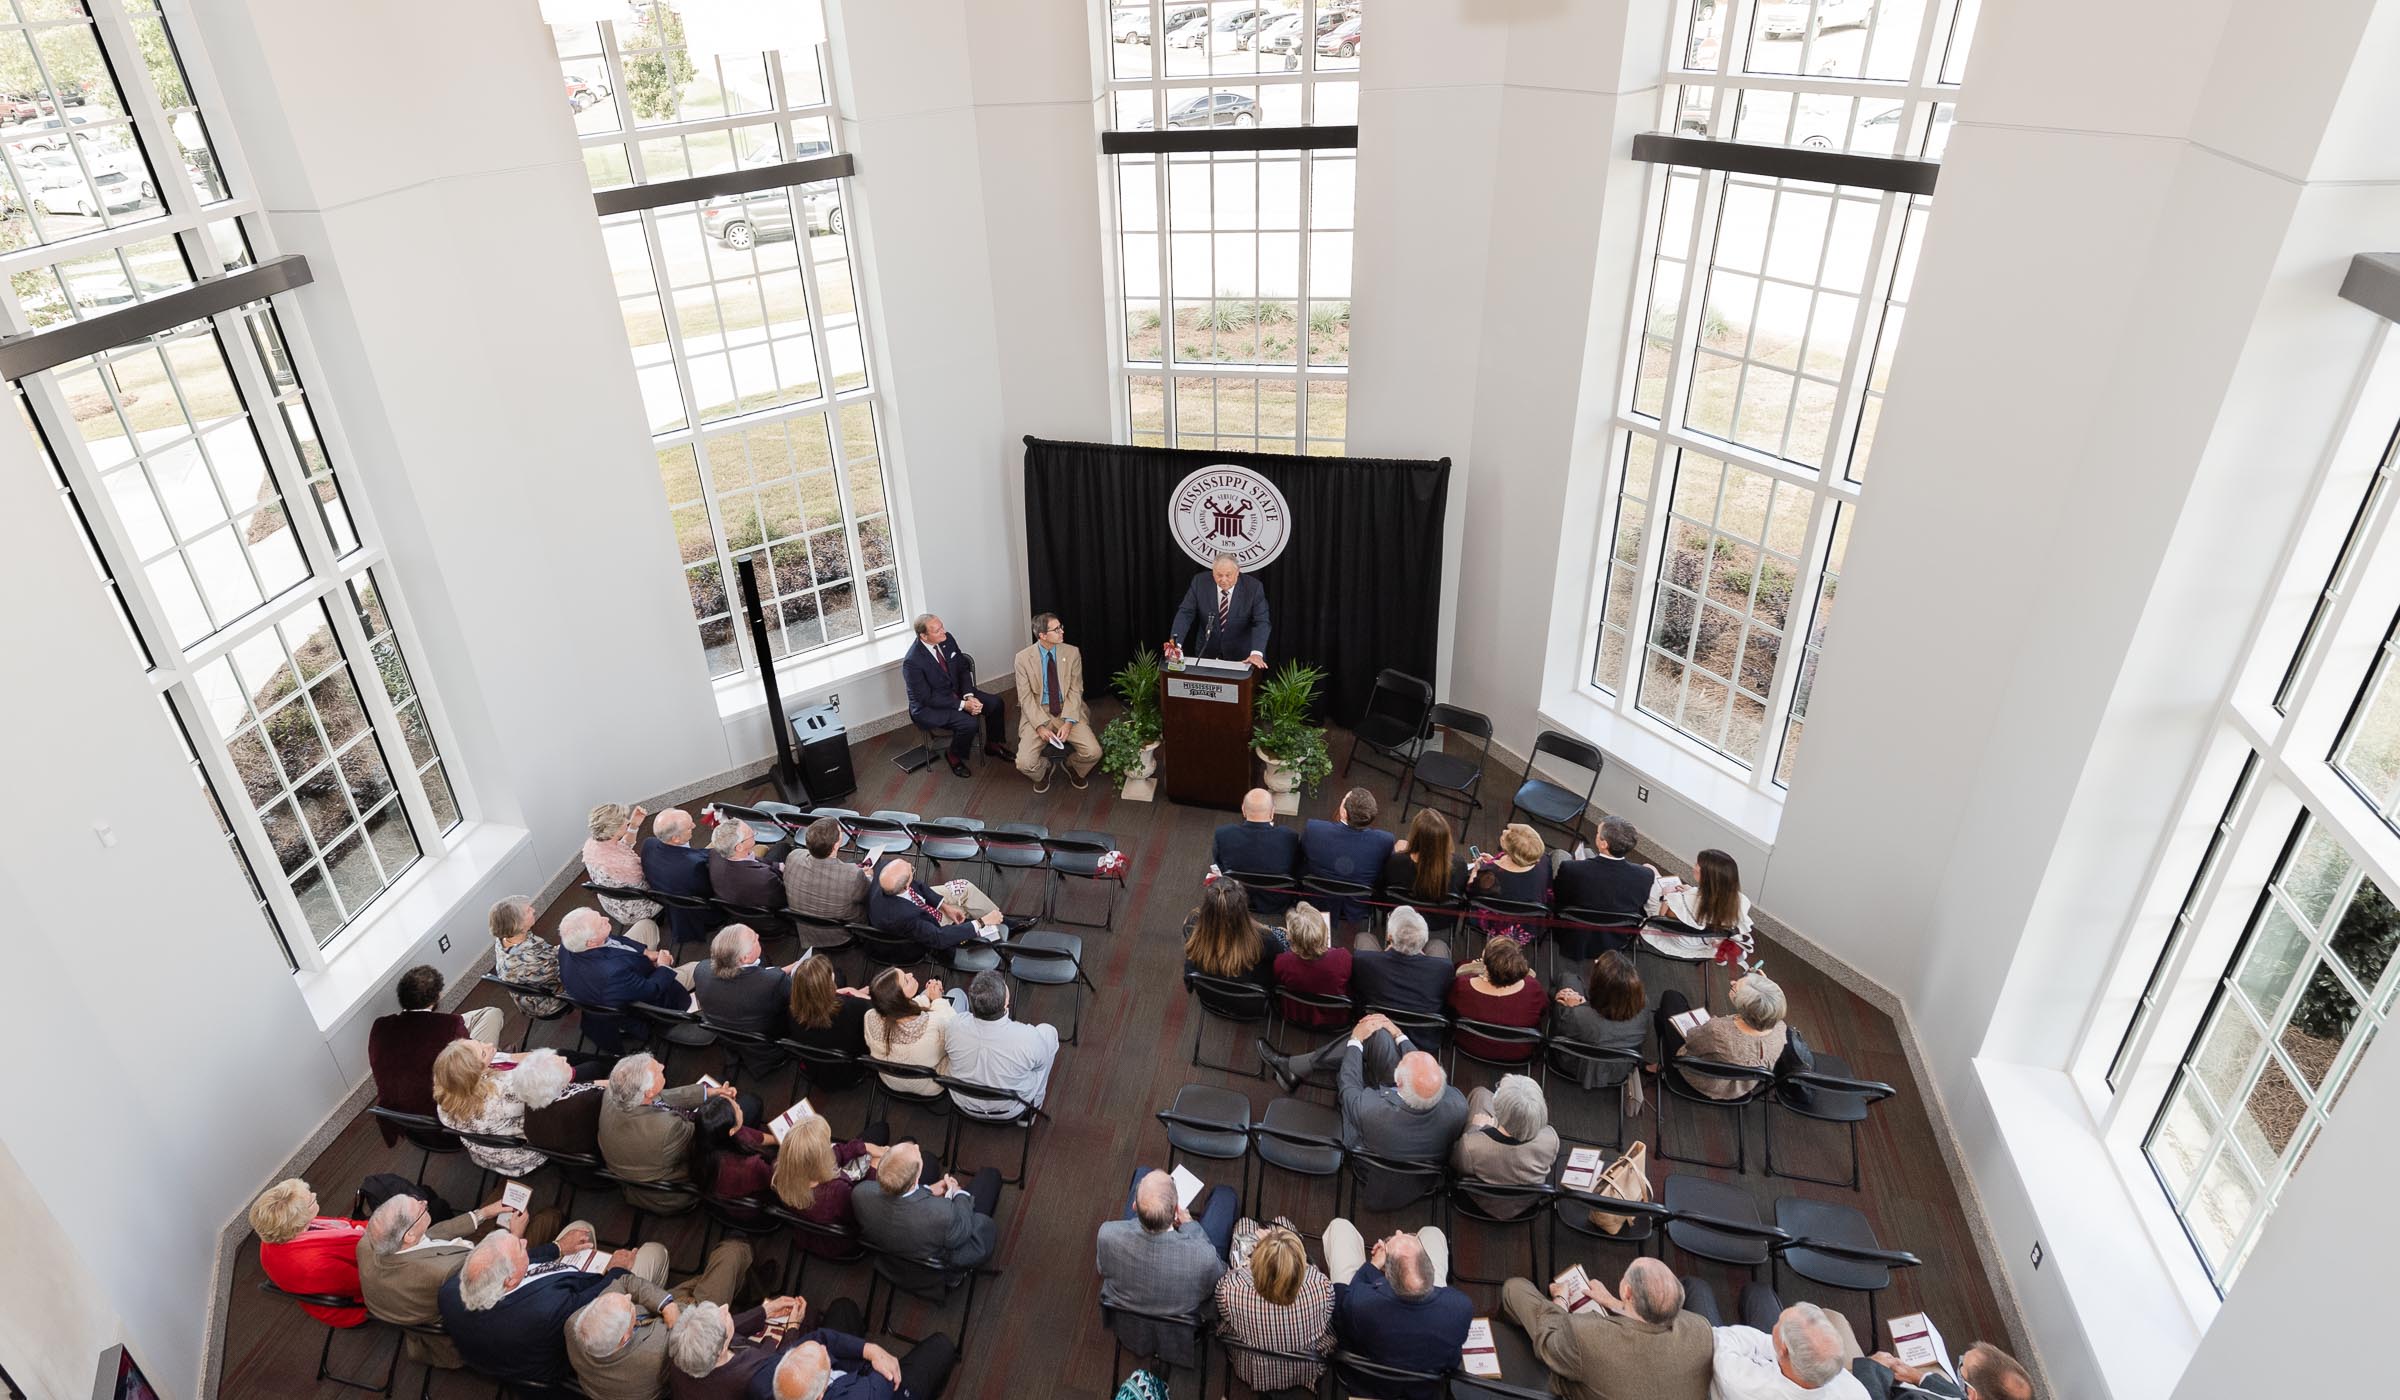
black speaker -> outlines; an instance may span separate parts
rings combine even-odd
[[[824,805],[848,796],[858,789],[845,729],[838,710],[830,705],[817,705],[800,710],[791,717],[790,724],[802,785],[812,804]]]

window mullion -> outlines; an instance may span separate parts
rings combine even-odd
[[[198,224],[203,220],[198,194],[183,174],[182,146],[174,139],[163,105],[159,101],[130,18],[122,5],[99,3],[86,7],[97,27],[97,37],[105,53],[117,60],[118,88],[128,118],[152,172],[155,188],[171,222]],[[194,265],[211,276],[222,271],[214,260]]]
[[[1879,202],[1876,224],[1870,240],[1867,283],[1858,303],[1839,381],[1821,471],[1827,481],[1847,479],[1863,404],[1865,385],[1872,372],[1871,359],[1885,320],[1898,259],[1899,231],[1905,229],[1908,196],[1887,193]],[[1836,216],[1841,202],[1837,193],[1829,223]]]
[[[112,493],[108,490],[52,372],[42,372],[19,381],[29,409],[41,426],[58,466],[98,538],[104,560],[154,661],[163,666],[169,657],[179,657],[184,648],[153,588],[141,554],[133,545]],[[6,299],[12,317],[18,314],[14,298]],[[28,443],[34,452],[40,451],[40,444]]]
[[[1680,427],[1685,418],[1716,243],[1716,226],[1722,210],[1728,177],[1719,172],[1703,172],[1696,177],[1692,226],[1687,238],[1677,326],[1668,357],[1666,382],[1662,387],[1659,422],[1662,429]],[[1673,200],[1672,173],[1669,167],[1667,200]],[[1650,272],[1655,279],[1655,258]],[[1638,377],[1638,359],[1633,368]]]
[[[1840,503],[1822,492],[1812,492],[1809,518],[1778,649],[1777,662],[1766,698],[1759,757],[1752,766],[1751,787],[1761,792],[1773,794],[1788,727],[1789,711],[1819,602],[1818,592],[1826,565]]]
[[[229,110],[222,86],[199,44],[200,26],[191,0],[158,0],[167,30],[183,59],[182,72],[195,113],[222,113]],[[223,183],[235,200],[210,209],[211,218],[225,218],[234,204],[253,206],[242,211],[253,212],[259,188],[239,142],[226,138],[224,133],[212,133],[209,145],[223,176]],[[166,149],[176,153],[178,170],[181,164],[180,149],[170,141]],[[140,68],[146,77],[146,66],[139,63],[138,56],[130,66]],[[95,4],[91,8],[96,12],[105,7]]]
[[[194,752],[274,914],[285,947],[302,972],[323,970],[328,963],[322,946],[292,887],[290,878],[266,832],[248,788],[231,759],[227,736],[218,728],[209,707],[196,692],[196,686],[178,685],[167,693],[191,736]]]
[[[1654,439],[1650,494],[1635,579],[1634,611],[1628,617],[1628,673],[1618,690],[1618,710],[1629,713],[1638,711],[1641,682],[1646,675],[1652,622],[1655,611],[1664,542],[1668,535],[1673,501],[1681,467],[1679,450]]]

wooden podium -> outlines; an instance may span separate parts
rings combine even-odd
[[[1161,789],[1170,800],[1189,805],[1236,809],[1251,786],[1254,672],[1246,663],[1236,674],[1187,666],[1180,670],[1171,665],[1161,679],[1161,745],[1159,751]]]

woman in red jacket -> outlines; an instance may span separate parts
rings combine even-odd
[[[272,1185],[253,1204],[248,1219],[260,1238],[259,1262],[271,1282],[287,1292],[361,1297],[355,1253],[366,1222],[318,1215],[318,1199],[306,1182],[293,1177]],[[304,1303],[305,1311],[330,1326],[346,1328],[362,1325],[367,1319],[365,1307],[333,1308]]]

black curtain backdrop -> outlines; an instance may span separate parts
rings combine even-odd
[[[1324,718],[1347,726],[1365,711],[1378,670],[1391,667],[1432,682],[1437,652],[1444,516],[1450,462],[1171,449],[1044,440],[1026,437],[1026,501],[1030,594],[1033,610],[1058,612],[1083,656],[1087,692],[1099,696],[1139,645],[1160,646],[1190,579],[1206,569],[1181,550],[1169,528],[1169,496],[1189,473],[1218,462],[1249,468],[1275,485],[1290,508],[1290,537],[1277,560],[1253,572],[1265,590],[1271,617],[1270,665],[1296,659],[1325,668]]]

